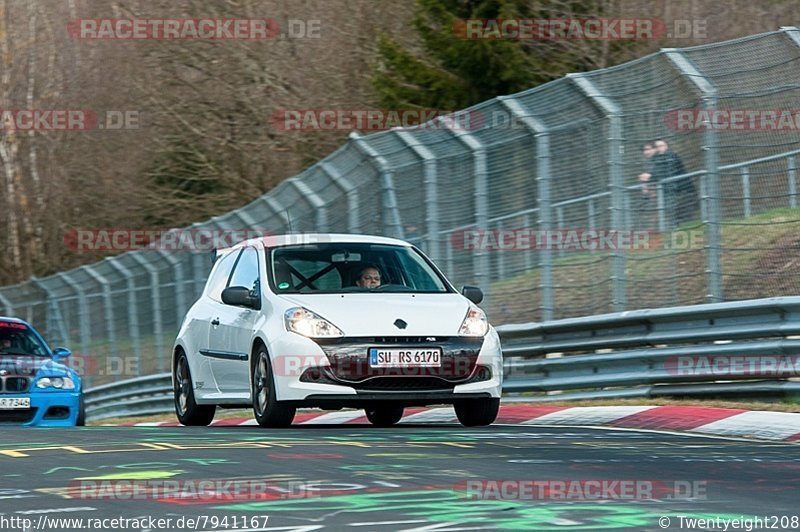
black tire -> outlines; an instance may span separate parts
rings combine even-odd
[[[459,422],[463,425],[469,427],[490,425],[496,420],[499,410],[500,398],[487,398],[485,399],[470,399],[458,401],[454,403],[454,408]]]
[[[79,404],[78,413],[76,421],[76,426],[80,427],[85,426],[86,415],[85,410],[84,397],[82,393],[79,399]]]
[[[216,409],[216,405],[198,405],[195,401],[188,360],[184,352],[180,354],[173,370],[174,374],[174,400],[176,416],[181,424],[187,426],[206,426],[210,424],[214,417]]]
[[[289,427],[294,419],[296,408],[277,400],[275,390],[274,376],[268,353],[264,347],[260,347],[256,353],[251,372],[253,407],[255,419],[261,427],[282,428]]]
[[[372,425],[379,427],[389,427],[398,423],[402,418],[404,411],[404,407],[378,406],[365,409],[366,416]]]

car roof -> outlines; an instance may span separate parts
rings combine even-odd
[[[22,324],[27,326],[30,327],[30,324],[29,324],[25,321],[18,318],[12,317],[10,317],[0,316],[0,321],[14,323]]]
[[[250,239],[236,244],[228,248],[217,250],[217,257],[245,246],[252,246],[270,248],[291,245],[298,245],[324,243],[369,243],[410,247],[411,244],[403,240],[381,236],[373,235],[334,233],[299,233],[295,234],[273,235]]]

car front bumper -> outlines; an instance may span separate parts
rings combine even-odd
[[[14,426],[67,427],[76,425],[80,408],[80,392],[70,391],[43,391],[37,392],[14,394],[0,394],[4,398],[30,398],[30,409],[0,410],[0,426]]]
[[[499,337],[493,328],[485,337],[477,339],[468,339],[461,337],[435,338],[409,338],[401,337],[351,338],[317,342],[293,333],[287,333],[279,337],[268,346],[272,361],[278,399],[304,405],[337,408],[342,405],[355,407],[377,401],[402,402],[408,405],[448,404],[459,400],[471,398],[499,398],[502,390],[503,368]],[[409,368],[381,371],[368,366],[367,352],[370,347],[408,347],[419,348],[442,347],[442,363],[440,368]]]

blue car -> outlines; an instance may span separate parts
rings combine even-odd
[[[6,425],[43,426],[83,426],[85,421],[81,379],[77,372],[62,362],[72,353],[66,348],[51,349],[39,333],[29,324],[22,320],[0,316],[0,424]]]

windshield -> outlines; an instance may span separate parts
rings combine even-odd
[[[24,324],[13,322],[6,322],[0,321],[0,354],[7,354],[48,356],[47,349],[35,334]]]
[[[446,293],[451,291],[443,278],[421,254],[413,248],[393,245],[342,243],[338,244],[324,243],[280,247],[271,251],[271,285],[274,292],[281,294],[314,293],[338,293],[361,292]]]

